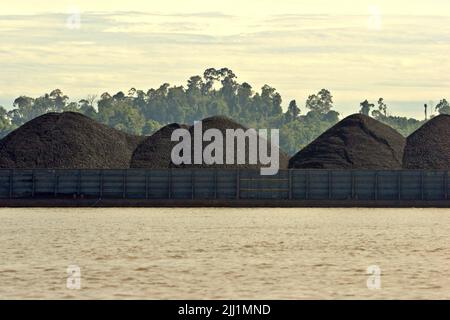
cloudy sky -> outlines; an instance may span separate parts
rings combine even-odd
[[[450,0],[381,0],[377,1],[351,0],[230,0],[226,1],[208,0],[175,0],[81,1],[16,0],[3,5],[0,15],[0,103],[9,109],[14,98],[20,95],[37,96],[58,87],[75,100],[90,94],[123,91],[133,87],[145,90],[165,82],[182,86],[191,75],[201,74],[208,67],[230,67],[237,75],[240,82],[248,81],[256,90],[268,83],[280,92],[286,105],[293,98],[302,106],[308,95],[326,87],[333,93],[337,109],[346,115],[358,110],[359,102],[365,99],[375,100],[382,95],[390,106],[392,113],[423,118],[423,104],[450,97]]]

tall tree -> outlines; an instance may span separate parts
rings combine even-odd
[[[253,93],[251,85],[246,82],[245,82],[240,85],[239,84],[237,96],[238,96],[238,101],[240,108],[241,112],[245,111],[245,110],[248,106],[252,98]]]
[[[292,100],[289,104],[287,112],[287,114],[290,120],[292,120],[297,119],[300,114],[300,109],[297,105],[296,100]]]
[[[65,94],[59,89],[56,89],[52,91],[49,96],[51,101],[53,102],[54,107],[54,111],[59,112],[63,111],[68,100],[69,99],[67,95],[63,95]]]
[[[439,114],[450,114],[450,106],[446,99],[443,99],[436,105],[435,110],[439,112]]]
[[[377,102],[378,106],[378,110],[386,117],[387,115],[387,107],[386,103],[385,103],[383,98],[380,97]]]
[[[318,94],[310,95],[307,100],[306,103],[306,108],[310,109],[310,110],[319,114],[325,114],[329,112],[333,107],[333,98],[330,92],[326,89],[323,89],[318,92]]]
[[[188,80],[187,89],[186,91],[189,96],[197,97],[202,93],[202,89],[204,85],[202,78],[199,76],[193,76]]]

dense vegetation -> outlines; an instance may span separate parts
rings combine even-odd
[[[100,97],[91,95],[77,102],[69,101],[69,97],[58,89],[37,98],[22,96],[15,99],[12,110],[8,111],[0,106],[0,137],[4,136],[22,124],[42,114],[50,112],[77,111],[112,127],[134,134],[150,135],[164,125],[175,122],[188,124],[212,115],[225,115],[248,127],[259,128],[280,128],[280,146],[291,155],[309,143],[334,124],[339,121],[339,113],[334,110],[333,98],[330,92],[325,89],[308,97],[302,111],[295,100],[289,103],[287,109],[283,112],[281,95],[271,86],[265,85],[256,93],[248,82],[238,83],[236,76],[231,69],[223,68],[218,70],[212,68],[206,70],[202,76],[192,76],[187,82],[187,86],[170,86],[167,82],[156,89],[144,91],[133,88],[126,93],[120,92],[113,95],[104,92]],[[388,107],[381,97],[376,106],[365,99],[361,104],[360,113],[369,115],[391,126],[406,136],[422,125],[423,121],[389,115]],[[440,113],[450,113],[450,106],[444,98],[435,108]]]

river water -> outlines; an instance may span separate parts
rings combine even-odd
[[[450,210],[440,209],[222,209],[215,208],[173,209],[148,208],[144,209],[78,209],[0,209],[0,298],[95,299],[318,299],[407,299],[450,299]],[[67,269],[70,264],[71,271],[79,269],[80,273],[68,274]],[[375,274],[368,274],[367,269],[370,265]]]

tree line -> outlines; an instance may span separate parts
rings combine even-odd
[[[100,96],[90,95],[77,102],[71,101],[59,88],[36,98],[21,96],[14,100],[13,108],[9,111],[0,106],[0,137],[3,137],[13,130],[36,117],[45,113],[70,111],[79,112],[100,122],[120,130],[139,135],[150,135],[166,124],[175,122],[189,124],[213,115],[224,115],[251,128],[280,128],[280,147],[291,155],[308,144],[326,130],[339,121],[339,113],[334,110],[333,95],[325,88],[314,94],[309,96],[301,109],[295,100],[290,101],[285,112],[282,107],[282,98],[275,88],[265,84],[258,92],[247,82],[239,83],[233,71],[227,68],[217,69],[211,68],[204,71],[202,76],[191,76],[185,86],[175,86],[165,83],[158,88],[145,91],[132,88],[127,92],[119,92],[113,95],[106,92]],[[366,100],[361,103],[359,112],[368,115],[391,126],[406,136],[422,125],[424,121],[390,115],[387,104],[381,97],[376,105]],[[436,107],[437,112],[450,114],[450,106],[444,98]]]

